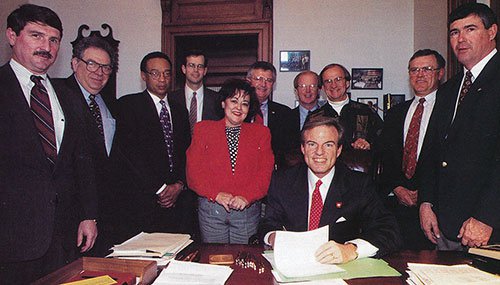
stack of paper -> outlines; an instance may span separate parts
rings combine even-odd
[[[172,260],[168,266],[168,267],[163,270],[153,284],[160,285],[165,285],[190,284],[194,285],[198,284],[209,285],[223,285],[230,276],[233,270],[229,267],[225,266],[187,262]]]
[[[500,284],[500,277],[492,274],[490,274],[465,264],[459,265],[440,265],[428,264],[408,263],[409,272],[408,270],[409,277],[407,281],[409,284],[420,285],[436,285],[440,284],[453,285],[459,285],[490,284],[488,285]]]
[[[112,257],[134,259],[139,259],[152,260],[156,261],[158,265],[166,265],[170,259],[171,259],[180,251],[193,242],[188,234],[156,233],[147,233],[141,232],[141,233],[122,243],[111,248],[114,252],[107,256]]]

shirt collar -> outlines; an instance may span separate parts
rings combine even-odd
[[[328,102],[333,108],[338,107],[342,107],[348,104],[350,99],[349,100],[349,96],[347,96],[346,99],[345,99],[341,101],[336,101],[338,102],[330,101],[331,100],[327,99]]]
[[[194,91],[195,92],[197,93],[197,97],[202,97],[203,95],[203,87],[205,86],[201,85],[201,87],[197,90],[192,90],[186,83],[185,86],[185,93],[188,98],[191,98]]]
[[[426,95],[425,97],[415,96],[413,102],[412,100],[412,105],[417,105],[419,103],[419,99],[421,98],[425,98],[425,104],[427,104],[431,103],[435,101],[436,97],[437,90],[434,90],[434,91]]]
[[[473,80],[471,81],[474,81],[479,75],[491,58],[497,53],[497,49],[495,48],[486,56],[479,62],[473,67],[470,70],[473,76]],[[464,74],[465,74],[467,70],[464,66]]]
[[[13,70],[18,77],[18,79],[22,85],[35,84],[30,80],[31,75],[35,75],[26,68],[14,59],[12,58],[10,61],[10,65]],[[46,82],[47,78],[47,74],[42,74],[40,75],[36,75],[42,77]]]
[[[152,99],[155,105],[156,105],[160,104],[160,100],[162,100],[166,102],[168,106],[168,94],[162,99],[161,99],[157,96],[153,94],[148,90],[147,91],[148,93]]]
[[[329,189],[335,173],[335,165],[325,176],[321,178],[317,177],[309,167],[308,170],[308,177],[309,189],[314,189],[316,182],[320,179],[321,179],[322,183],[326,188],[327,189]]]

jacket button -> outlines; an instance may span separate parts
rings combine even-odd
[[[448,165],[446,161],[443,161],[441,165],[442,165],[443,168],[447,167],[447,165]]]

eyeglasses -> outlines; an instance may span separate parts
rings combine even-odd
[[[424,73],[422,74],[428,75],[432,74],[435,71],[441,69],[439,68],[434,68],[430,66],[425,66],[427,67],[412,67],[408,69],[410,75],[416,75],[421,71]]]
[[[160,79],[160,77],[162,74],[164,78],[169,78],[171,75],[171,71],[169,70],[167,70],[163,72],[161,72],[157,70],[154,70],[150,71],[145,72],[150,75],[152,79],[156,80]]]
[[[342,77],[336,77],[336,78],[324,80],[324,84],[327,85],[333,84],[333,82],[338,83],[344,80],[346,78]]]
[[[272,78],[268,78],[261,76],[254,76],[250,78],[253,79],[251,80],[263,82],[265,81],[267,83],[274,83],[274,79]]]
[[[305,89],[308,87],[312,89],[318,88],[318,85],[314,84],[310,84],[308,85],[304,84],[300,84],[299,86],[298,84],[296,88]]]
[[[100,67],[102,71],[102,72],[107,75],[111,74],[113,70],[113,68],[111,65],[107,64],[100,64],[91,60],[89,60],[87,61],[80,58],[78,58],[78,59],[86,64],[86,69],[90,72],[97,72]]]
[[[187,63],[186,66],[192,69],[204,69],[205,67],[205,65],[203,64],[197,64],[191,63]]]

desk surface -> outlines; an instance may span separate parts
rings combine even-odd
[[[405,271],[407,267],[407,262],[443,264],[449,264],[447,265],[470,263],[470,259],[466,258],[464,253],[458,252],[441,252],[428,250],[426,251],[402,251],[383,258],[395,269],[402,273],[402,277],[367,278],[363,279],[354,279],[345,281],[349,284],[379,284],[383,285],[390,284],[406,284],[407,275]],[[265,273],[259,274],[254,270],[248,268],[244,269],[235,264],[231,266],[234,270],[226,285],[239,284],[253,284],[276,284],[273,278],[270,265],[261,254],[263,250],[262,246],[238,245],[225,245],[205,244],[198,247],[200,252],[200,263],[208,263],[209,255],[216,254],[232,254],[236,258],[239,252],[245,251],[251,253],[265,265]]]

